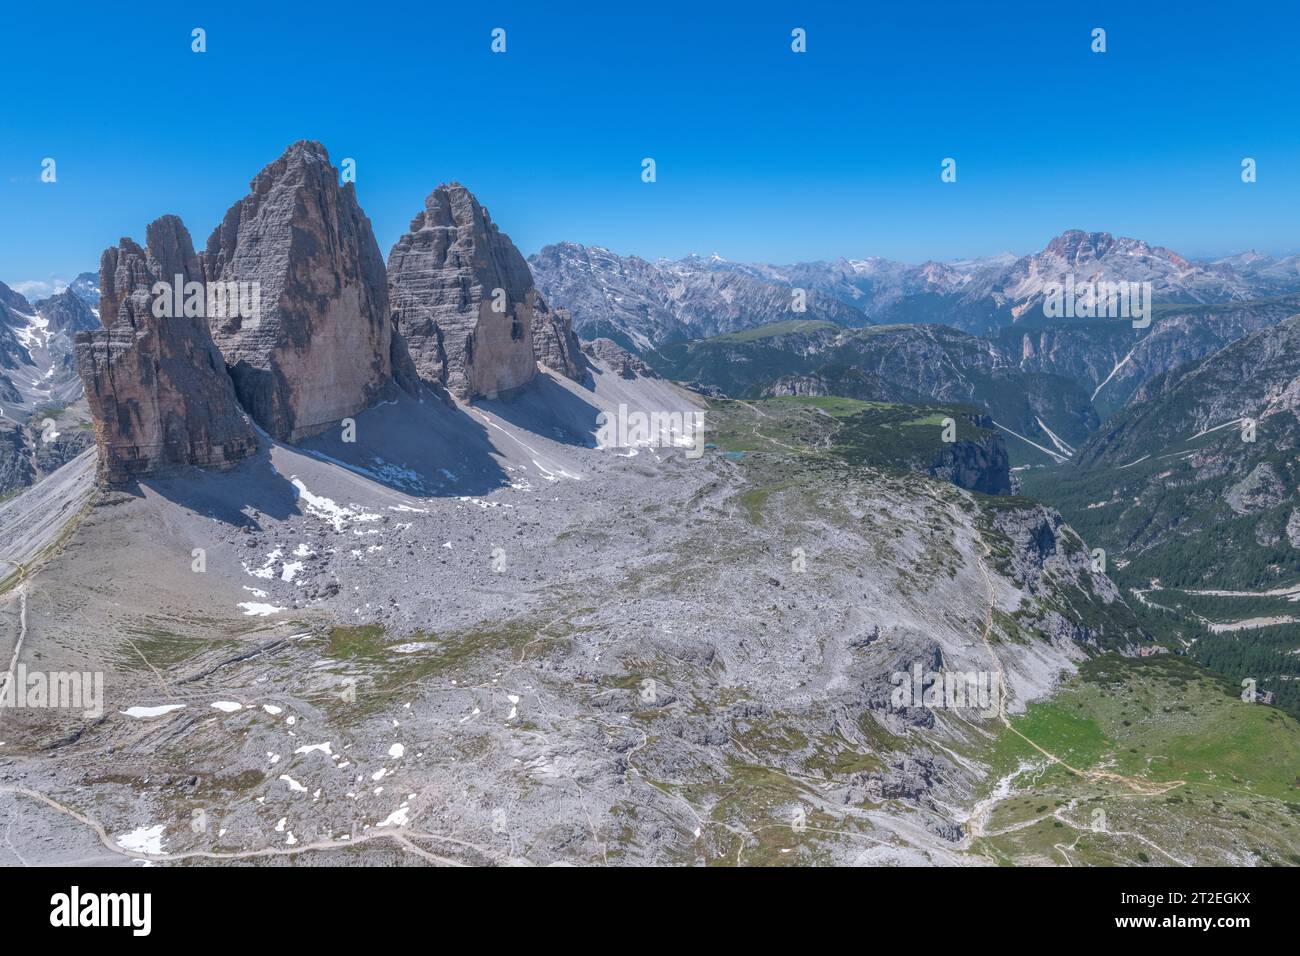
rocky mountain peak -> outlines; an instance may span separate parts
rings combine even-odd
[[[88,305],[93,310],[98,310],[100,297],[100,291],[97,272],[85,272],[78,275],[69,285],[66,291],[75,295]]]
[[[1087,232],[1076,229],[1071,229],[1052,239],[1044,249],[1044,254],[1062,259],[1072,264],[1100,259],[1115,245],[1115,238],[1108,232]]]
[[[406,379],[406,354],[394,340],[383,261],[369,221],[357,203],[353,183],[342,184],[322,144],[300,140],[253,178],[248,196],[233,205],[208,241],[202,268],[208,282],[246,283],[260,305],[259,315],[210,316],[212,335],[225,357],[241,402],[264,428],[277,439],[296,440],[313,434],[366,407],[393,378]]]
[[[81,331],[93,330],[100,325],[95,313],[82,297],[69,290],[65,290],[42,301],[36,307],[40,316],[48,321],[50,333],[66,332],[72,334]]]
[[[544,344],[539,354],[575,378],[581,360],[565,317],[554,314],[536,288],[527,263],[508,237],[493,223],[488,212],[465,186],[454,182],[435,187],[388,256],[389,291],[397,320],[421,379],[447,386],[459,398],[492,397],[527,384],[533,378],[539,353],[535,337]]]
[[[28,314],[34,311],[31,305],[25,297],[2,282],[0,282],[0,308]]]
[[[149,225],[145,249],[127,237],[101,257],[101,329],[80,332],[75,339],[76,364],[95,423],[101,480],[112,485],[185,466],[226,467],[255,451],[257,437],[240,409],[221,356],[202,317],[156,317],[151,306],[156,282],[199,281],[203,275],[188,232],[176,216],[164,216]]]
[[[326,179],[337,181],[337,171],[332,167],[328,152],[324,145],[316,141],[300,140],[290,145],[280,157],[263,168],[250,183],[250,193],[254,195],[266,195],[285,182],[300,184],[317,184]]]
[[[146,231],[147,253],[161,276],[169,278],[183,273],[188,281],[202,279],[202,266],[193,246],[190,235],[180,218],[174,215],[164,215],[148,225]],[[101,277],[101,305],[103,284]]]
[[[176,276],[181,275],[185,282],[202,280],[202,267],[193,247],[189,232],[177,216],[164,214],[146,227],[146,247],[142,248],[129,237],[121,238],[118,247],[107,249],[101,258],[100,273],[100,321],[105,329],[123,325],[136,329],[147,328],[156,322],[151,313],[151,287],[155,281],[174,282]]]

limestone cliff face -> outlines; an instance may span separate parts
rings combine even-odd
[[[418,372],[423,380],[444,385],[459,398],[491,397],[527,384],[534,376],[538,359],[572,377],[580,377],[581,358],[567,318],[554,314],[535,287],[526,261],[465,186],[455,183],[436,187],[388,256],[389,291],[401,334],[408,344]]]
[[[1013,492],[1009,460],[1006,448],[1000,437],[993,433],[981,440],[961,440],[945,445],[935,457],[927,470],[930,474],[951,482],[957,486],[991,495],[1005,495]],[[981,419],[982,427],[991,427],[991,419]]]
[[[256,434],[240,409],[223,361],[203,317],[155,317],[151,308],[154,282],[173,283],[179,274],[185,282],[200,281],[203,275],[188,232],[176,216],[165,216],[148,225],[145,250],[127,237],[102,255],[100,271],[102,329],[80,332],[75,339],[76,363],[94,419],[101,481],[113,485],[183,466],[226,467],[257,450]]]
[[[1032,601],[1023,605],[1017,616],[1030,633],[1097,646],[1129,645],[1142,638],[1143,630],[1116,584],[1104,573],[1094,569],[1089,547],[1055,510],[1040,504],[1013,504],[987,513],[990,520],[984,531],[995,548],[994,567],[1030,597],[1056,595],[1050,601]]]
[[[260,315],[255,323],[244,317],[210,317],[211,335],[224,356],[241,403],[261,426],[276,438],[291,441],[307,437],[367,407],[386,384],[395,378],[414,382],[414,372],[394,336],[384,264],[369,221],[360,208],[351,182],[340,187],[326,149],[318,143],[301,141],[254,178],[249,195],[234,205],[208,240],[202,268],[208,282],[257,282],[260,290]]]
[[[533,330],[534,353],[537,361],[546,367],[575,381],[582,382],[586,376],[586,362],[580,341],[573,330],[571,316],[567,310],[557,309],[548,312],[538,311]]]
[[[582,349],[585,354],[601,363],[624,379],[649,378],[656,379],[660,377],[654,370],[639,357],[629,352],[610,339],[598,338],[583,345]]]

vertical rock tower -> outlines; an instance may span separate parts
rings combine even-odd
[[[244,318],[211,318],[211,333],[228,366],[240,402],[263,428],[277,439],[296,442],[366,408],[391,379],[414,383],[414,370],[400,342],[395,343],[384,264],[369,221],[357,203],[353,183],[339,185],[339,176],[322,144],[300,140],[253,179],[249,195],[232,206],[209,239],[202,260],[208,282],[257,282],[260,293],[260,318],[256,324]]]
[[[552,311],[536,289],[528,265],[509,238],[492,221],[488,212],[462,184],[452,183],[436,187],[388,256],[389,293],[400,330],[422,380],[444,385],[459,398],[493,397],[530,383],[538,360],[576,379],[581,373],[581,354],[566,318]]]
[[[177,315],[161,318],[154,315],[152,290],[156,282],[200,282],[203,275],[189,234],[179,218],[166,215],[147,226],[145,250],[127,237],[102,254],[100,269],[102,329],[77,333],[75,348],[76,362],[95,424],[101,482],[114,485],[188,465],[210,468],[226,468],[258,449],[257,437],[238,403],[222,357],[212,340],[205,317]]]

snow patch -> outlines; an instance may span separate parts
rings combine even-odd
[[[382,821],[375,825],[378,827],[397,826],[406,826],[409,822],[409,807],[403,804]]]
[[[130,852],[145,854],[163,854],[163,837],[165,826],[161,825],[142,827],[117,837],[115,841],[119,847]]]
[[[303,785],[286,774],[281,774],[279,779],[287,784],[291,792],[307,792],[307,788]]]
[[[163,715],[184,708],[185,704],[170,704],[155,706],[134,706],[119,712],[132,718],[147,719]]]
[[[241,602],[237,605],[244,610],[245,615],[250,616],[267,616],[287,609],[283,607],[259,602]]]
[[[380,520],[380,515],[367,512],[361,509],[341,506],[331,499],[313,494],[297,476],[291,476],[291,483],[296,490],[298,498],[303,504],[308,513],[330,522],[336,532],[343,532],[351,522],[367,522]]]

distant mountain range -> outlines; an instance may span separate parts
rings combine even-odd
[[[97,328],[99,293],[97,280],[91,273],[84,273],[64,290],[51,297],[33,303],[0,281],[0,406],[8,417],[41,403],[62,403],[79,398],[80,390],[72,360],[72,342],[77,332]]]
[[[98,288],[93,276],[83,274],[61,293],[33,303],[0,282],[0,498],[22,488],[64,465],[92,443],[88,415],[74,361],[74,339],[78,333],[98,327]],[[87,303],[93,295],[95,307]]]
[[[1055,238],[1040,252],[1018,257],[1011,254],[948,262],[932,261],[911,265],[878,257],[780,265],[731,263],[717,255],[651,262],[635,256],[621,257],[606,249],[569,243],[547,246],[529,259],[540,289],[552,302],[571,311],[576,331],[610,336],[624,345],[638,348],[736,331],[790,319],[828,320],[850,328],[871,324],[937,322],[979,334],[1042,317],[1044,290],[1050,283],[1106,281],[1151,282],[1156,306],[1238,302],[1300,291],[1300,257],[1273,258],[1252,252],[1212,261],[1194,261],[1166,248],[1103,232],[1070,230]],[[807,290],[806,312],[793,309],[792,291]]]
[[[728,395],[833,395],[883,401],[964,401],[982,407],[1008,435],[1013,462],[1042,464],[1067,460],[1103,418],[1124,407],[1144,383],[1300,311],[1300,257],[1275,258],[1252,252],[1201,262],[1137,239],[1070,229],[1035,253],[911,265],[878,257],[785,265],[731,263],[717,255],[651,262],[569,242],[546,247],[529,260],[539,288],[553,304],[568,309],[578,334],[606,336],[639,353],[662,374]],[[1049,318],[1043,305],[1050,288],[1099,282],[1151,283],[1153,321],[1143,327],[1111,319]]]
[[[643,352],[659,345],[744,330],[792,318],[826,320],[849,328],[869,324],[871,318],[857,306],[823,290],[809,290],[804,312],[794,310],[793,285],[774,280],[750,267],[735,267],[721,260],[693,256],[677,261],[662,260],[653,263],[635,256],[621,257],[603,248],[563,243],[546,247],[528,260],[542,295],[572,313],[575,331],[585,338],[607,337],[630,349]]]

